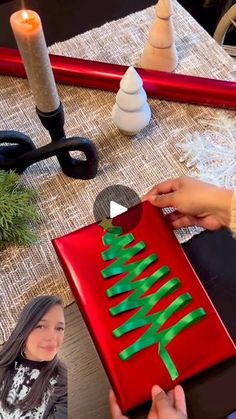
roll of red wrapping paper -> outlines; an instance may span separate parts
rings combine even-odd
[[[137,68],[138,73],[142,78],[144,87],[149,97],[171,101],[183,102],[187,103],[232,109],[236,108],[236,82],[204,78],[186,75],[170,73],[141,69]],[[51,63],[56,81],[63,84],[73,85],[83,87],[117,92],[119,88],[119,84],[121,79],[128,67],[114,64],[87,60],[55,55],[50,55]],[[17,50],[6,48],[0,48],[0,74],[5,75],[22,77],[26,77],[26,75],[20,55]]]

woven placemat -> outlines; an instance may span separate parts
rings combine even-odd
[[[42,221],[37,228],[39,239],[37,243],[29,248],[10,247],[0,254],[0,290],[1,294],[0,317],[0,344],[7,339],[15,323],[21,309],[32,297],[42,294],[56,294],[62,296],[65,306],[72,302],[73,298],[51,243],[51,239],[65,234],[93,222],[93,203],[98,193],[104,188],[113,184],[124,184],[134,189],[141,196],[156,183],[188,172],[187,166],[179,161],[181,151],[176,147],[176,133],[180,142],[188,134],[199,128],[198,118],[204,116],[211,118],[219,110],[155,100],[148,100],[152,110],[152,119],[150,125],[135,137],[131,138],[121,135],[111,121],[111,111],[116,98],[114,93],[61,85],[57,87],[64,107],[66,120],[65,128],[68,136],[79,135],[92,139],[98,148],[100,160],[99,171],[95,179],[88,181],[70,179],[62,173],[55,158],[34,165],[22,175],[22,183],[35,189],[38,193],[37,205]],[[51,53],[128,65],[137,65],[145,42],[150,25],[154,17],[154,6],[140,12],[135,13],[117,21],[111,22],[64,42],[53,45],[50,49]],[[177,72],[221,79],[235,80],[236,64],[193,19],[179,4],[175,2],[174,22],[176,30],[176,42],[179,58]],[[30,136],[38,147],[49,141],[46,131],[42,128],[34,109],[34,103],[26,80],[1,76],[0,81],[0,130],[9,129],[18,130]],[[196,229],[186,229],[177,234],[181,243],[200,231]],[[231,112],[219,111],[226,115]]]

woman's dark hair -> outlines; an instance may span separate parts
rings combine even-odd
[[[32,385],[31,389],[25,398],[13,406],[10,406],[7,401],[8,394],[11,388],[13,380],[15,365],[15,361],[20,357],[22,349],[28,336],[42,318],[53,306],[58,305],[63,306],[61,298],[54,296],[40,296],[30,300],[21,313],[15,328],[0,353],[0,387],[1,389],[0,398],[3,408],[13,411],[17,406],[23,411],[27,411],[39,406],[41,404],[44,393],[50,386],[49,381],[51,377],[57,377],[57,383],[53,392],[53,398],[59,398],[63,396],[67,393],[67,371],[65,365],[61,362],[57,356],[52,361],[44,362],[39,375]]]

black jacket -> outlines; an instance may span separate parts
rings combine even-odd
[[[67,394],[65,394],[65,395],[55,400],[52,395],[50,398],[48,402],[47,407],[42,419],[66,419],[68,418],[67,407]]]

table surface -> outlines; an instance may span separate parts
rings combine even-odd
[[[226,230],[214,232],[205,232],[195,237],[183,245],[184,250],[218,311],[232,338],[236,341],[236,318],[235,314],[236,304],[236,265],[235,261],[236,249],[236,242]],[[120,0],[110,2],[104,0],[93,4],[81,1],[64,2],[63,0],[37,1],[32,0],[26,3],[27,8],[31,8],[39,12],[44,21],[45,33],[48,45],[58,41],[66,39],[93,27],[98,26],[107,21],[121,17],[154,4],[154,1],[146,0],[122,0],[122,8]],[[185,385],[191,414],[191,405],[197,404],[200,396],[203,404],[207,404],[209,413],[212,407],[216,403],[215,390],[223,385],[225,379],[228,387],[231,383],[235,388],[236,364],[233,360],[206,372],[198,377],[191,380]],[[7,24],[3,26],[8,20],[11,13],[19,8],[20,1],[0,2],[0,19],[1,23],[0,46],[16,46]],[[221,398],[222,411],[227,412],[227,397]],[[221,416],[212,416],[208,414],[207,419],[216,419]],[[202,419],[206,417],[197,416]]]

